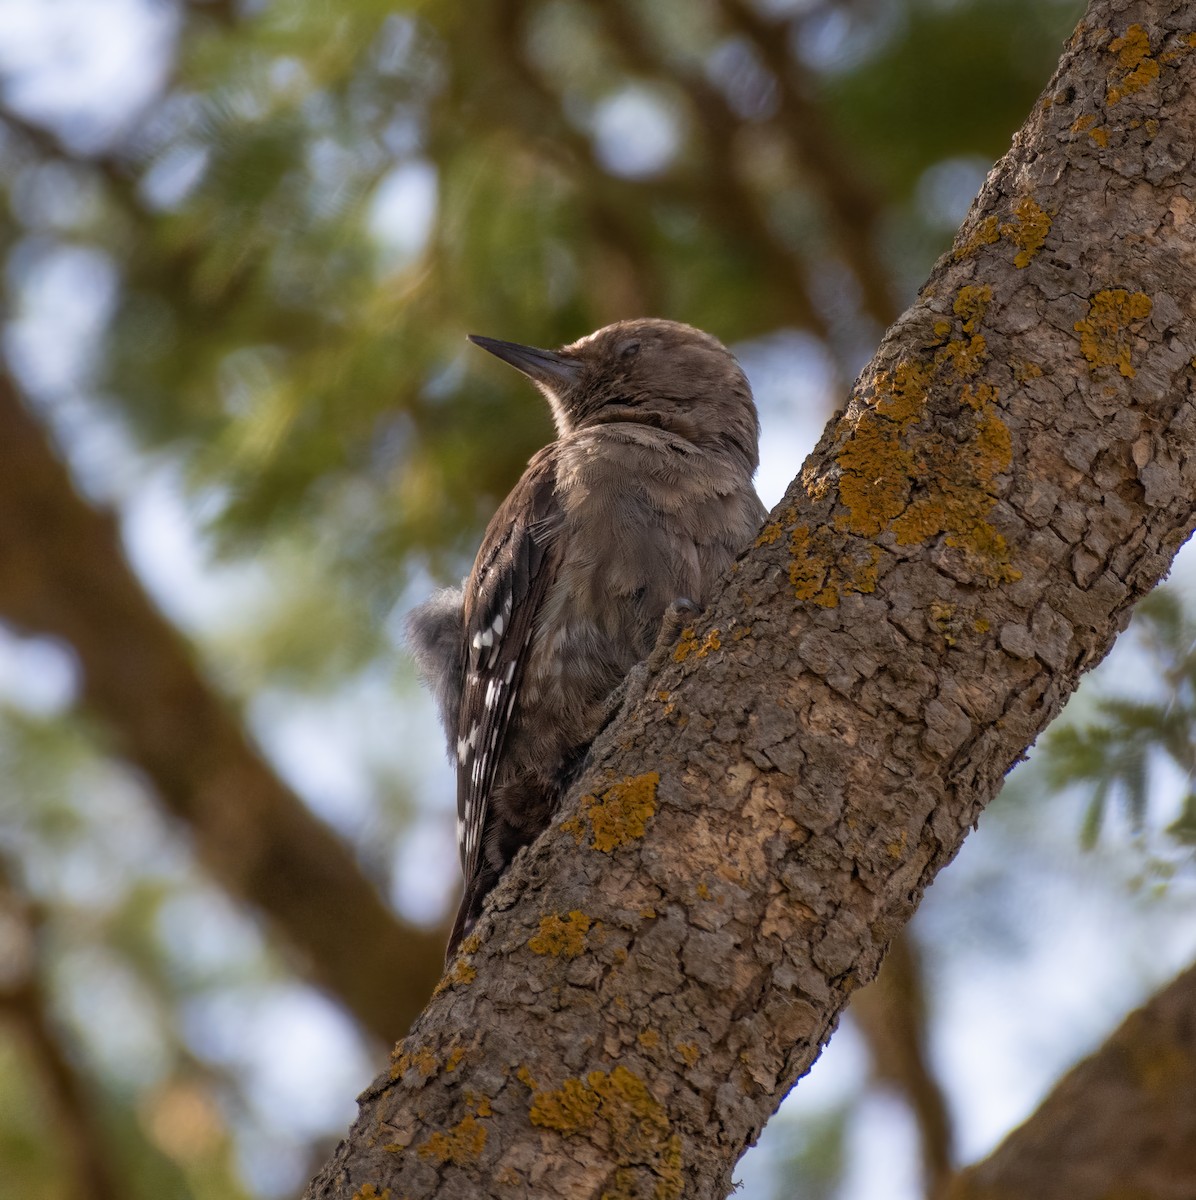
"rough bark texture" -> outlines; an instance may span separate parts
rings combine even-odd
[[[1069,1072],[1025,1124],[1014,1131],[988,1159],[960,1173],[947,1191],[946,1200],[1108,1200],[1189,1200],[1196,1191],[1196,968],[1190,968],[1144,1006],[1133,1013],[1097,1052]]]
[[[344,1003],[366,1029],[388,1042],[404,1031],[424,1003],[441,961],[443,937],[402,924],[387,908],[346,847],[279,779],[245,738],[237,721],[199,673],[184,642],[153,605],[125,560],[116,521],[83,502],[5,373],[0,372],[0,617],[25,631],[61,638],[73,648],[83,672],[83,701],[111,730],[117,751],[142,770],[168,810],[190,828],[200,860],[218,882],[269,918],[315,982]]]
[[[1187,1],[1096,0],[1010,154],[995,168],[956,243],[860,377],[849,401],[719,598],[598,748],[577,792],[548,833],[519,860],[386,1073],[366,1092],[355,1128],[308,1191],[309,1198],[422,1197],[710,1198],[727,1194],[734,1163],[830,1035],[839,1014],[1020,756],[1128,620],[1132,604],[1156,583],[1193,526],[1196,454],[1193,156],[1196,152],[1196,15]]]

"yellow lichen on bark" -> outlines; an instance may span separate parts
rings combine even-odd
[[[961,243],[954,248],[953,257],[958,261],[975,253],[983,246],[996,243],[1000,238],[998,217],[990,215],[978,223]]]
[[[901,361],[892,372],[880,373],[875,384],[875,401],[855,426],[837,458],[841,473],[839,484],[840,497],[849,510],[848,531],[864,536],[879,534],[906,506],[915,465],[913,453],[903,444],[902,437],[908,428],[924,411],[928,386],[934,374],[933,364]]]
[[[591,848],[606,853],[642,837],[656,807],[656,791],[660,775],[654,771],[628,778],[605,789],[599,797],[591,794],[582,797],[578,814],[562,822],[562,828],[573,833],[579,846],[588,834],[592,837]]]
[[[694,629],[690,627],[683,630],[678,645],[674,651],[673,660],[679,663],[685,661],[691,654],[698,659],[704,658],[713,651],[721,648],[720,633],[718,629],[711,630],[704,639],[700,641]]]
[[[1119,288],[1099,291],[1090,298],[1087,316],[1074,324],[1074,328],[1080,335],[1082,353],[1092,368],[1115,366],[1123,377],[1132,378],[1137,374],[1132,364],[1132,324],[1150,317],[1153,305],[1149,297],[1142,292],[1133,293]]]
[[[1027,267],[1043,246],[1052,224],[1050,217],[1032,197],[1026,196],[1015,207],[1012,221],[1001,226],[1001,235],[1012,241],[1020,249],[1014,258],[1014,266],[1020,269]]]
[[[697,1043],[692,1043],[678,1042],[675,1048],[687,1066],[694,1066],[700,1056],[700,1051]]]
[[[475,1162],[484,1149],[487,1138],[487,1130],[480,1120],[472,1112],[450,1129],[431,1133],[426,1141],[418,1147],[417,1153],[422,1157],[442,1164],[450,1163],[460,1166],[465,1166]]]
[[[1111,106],[1117,104],[1126,97],[1141,90],[1158,78],[1160,71],[1159,63],[1150,55],[1149,35],[1141,24],[1134,24],[1127,29],[1126,33],[1110,42],[1108,50],[1117,56],[1120,78],[1109,86],[1106,95],[1106,102]]]
[[[810,527],[802,525],[791,532],[789,577],[796,598],[827,608],[837,607],[843,594],[850,593],[863,594],[873,592],[877,584],[880,549],[874,545],[859,548],[853,548],[847,557],[839,547],[832,531],[822,526],[811,535]]]
[[[435,1053],[426,1046],[414,1047],[410,1050],[405,1049],[406,1041],[397,1044],[391,1054],[390,1078],[397,1079],[414,1068],[422,1078],[429,1078],[439,1070],[439,1061]]]
[[[585,1136],[615,1155],[617,1167],[602,1200],[629,1200],[643,1196],[643,1173],[650,1175],[653,1200],[679,1200],[683,1186],[680,1136],[672,1132],[667,1112],[640,1077],[621,1065],[608,1072],[595,1070],[583,1078],[567,1078],[559,1089],[534,1090],[528,1115],[532,1124],[568,1136]]]
[[[385,1187],[380,1192],[375,1184],[367,1183],[354,1194],[353,1200],[390,1200],[391,1194],[391,1188]]]
[[[962,445],[940,440],[929,457],[935,469],[925,479],[926,494],[918,497],[892,525],[898,545],[916,544],[943,533],[945,544],[964,553],[967,560],[993,583],[1017,581],[1021,574],[1010,565],[1008,547],[1002,535],[992,527],[986,518],[995,501],[995,480],[1012,465],[1012,445],[1009,432],[990,401],[981,406],[973,437]]]
[[[1093,143],[1102,148],[1107,147],[1109,140],[1108,129],[1096,126],[1097,114],[1083,114],[1073,122],[1069,130],[1074,133],[1086,133]]]
[[[464,986],[472,983],[478,973],[469,958],[480,948],[480,937],[476,934],[472,934],[460,943],[457,954],[449,968],[433,990],[433,996],[437,996],[454,986]]]
[[[836,519],[836,530],[869,538],[890,531],[899,545],[917,544],[943,534],[945,544],[962,552],[969,564],[991,583],[1010,582],[1021,576],[1009,563],[1009,547],[987,518],[997,499],[997,478],[1009,469],[1012,459],[1011,438],[997,408],[998,390],[988,382],[973,382],[988,361],[987,341],[978,331],[993,297],[991,288],[983,283],[960,287],[951,306],[962,335],[938,346],[931,361],[906,361],[876,377],[873,400],[850,425],[845,419],[840,428],[850,430],[838,454],[840,498],[847,512]],[[832,543],[825,546],[803,525],[792,531],[790,580],[798,597],[833,608],[845,586],[856,591],[872,591],[879,555],[846,571],[841,564],[844,551]],[[958,389],[958,432],[946,437],[939,428],[921,429],[930,386]],[[935,326],[936,336],[944,340],[952,330],[949,321]],[[1025,238],[1023,250],[1037,250],[1033,239]],[[1033,214],[1022,208],[1027,222]]]
[[[965,285],[959,289],[953,305],[953,312],[961,319],[963,332],[971,334],[976,332],[992,300],[992,289],[987,285]],[[949,324],[944,333],[950,332]]]
[[[1096,113],[1085,113],[1071,122],[1071,133],[1087,133],[1089,138],[1103,150],[1108,144],[1108,130],[1102,126],[1096,125]]]
[[[592,924],[591,918],[579,910],[575,910],[562,917],[552,914],[541,918],[539,933],[528,940],[528,948],[538,955],[562,957],[569,959],[576,958],[585,951],[588,933]]]

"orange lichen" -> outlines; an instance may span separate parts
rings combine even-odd
[[[1084,114],[1075,120],[1069,129],[1074,133],[1086,133],[1095,144],[1102,148],[1108,147],[1109,135],[1107,128],[1096,126],[1097,114]]]
[[[1111,83],[1106,94],[1106,104],[1115,105],[1128,96],[1141,90],[1158,78],[1160,71],[1159,63],[1151,57],[1149,36],[1142,25],[1134,24],[1121,36],[1113,40],[1108,47],[1109,51],[1117,56],[1119,69],[1122,73],[1116,83]]]
[[[697,1043],[690,1043],[678,1042],[675,1048],[687,1066],[694,1066],[700,1056],[700,1049]]]
[[[390,1200],[391,1194],[391,1188],[385,1187],[380,1192],[375,1184],[367,1183],[354,1194],[353,1200]]]
[[[652,1029],[646,1029],[637,1034],[637,1041],[640,1046],[647,1050],[654,1050],[659,1044],[660,1038],[659,1031]]]
[[[997,396],[996,390],[992,385],[985,383],[974,385],[970,383],[963,387],[960,394],[960,402],[976,411],[980,411],[994,402]]]
[[[953,304],[953,312],[961,319],[963,332],[971,334],[976,332],[992,299],[992,288],[987,285],[965,285],[959,289]],[[950,325],[943,322],[946,326],[940,334],[940,325],[935,327],[936,334],[943,336],[950,332]]]
[[[1092,368],[1115,366],[1123,377],[1132,378],[1137,373],[1131,362],[1133,325],[1150,317],[1153,303],[1148,296],[1141,292],[1132,293],[1119,288],[1099,291],[1090,298],[1087,316],[1074,324],[1074,328],[1081,336],[1081,351]]]
[[[608,1073],[597,1069],[583,1078],[567,1078],[559,1089],[534,1091],[529,1111],[531,1123],[567,1136],[583,1136],[598,1142],[616,1156],[618,1168],[604,1195],[605,1200],[626,1200],[644,1194],[640,1185],[644,1171],[651,1177],[653,1200],[677,1200],[682,1195],[683,1183],[680,1136],[673,1133],[665,1108],[652,1094],[643,1080],[621,1064]]]
[[[562,828],[573,833],[579,846],[589,833],[592,837],[591,848],[606,853],[643,836],[648,822],[655,812],[657,787],[660,780],[659,773],[654,771],[628,778],[605,789],[599,797],[591,794],[582,797],[578,814],[562,822]]]
[[[1014,210],[1013,219],[1000,227],[1000,233],[1020,248],[1014,259],[1014,266],[1020,269],[1027,267],[1043,246],[1052,224],[1050,216],[1042,209],[1032,197],[1027,196],[1020,200]]]
[[[464,1166],[475,1162],[484,1149],[487,1138],[487,1129],[474,1113],[470,1113],[448,1131],[434,1131],[423,1144],[418,1147],[418,1155],[442,1164],[447,1163]]]
[[[692,654],[699,659],[705,658],[710,653],[721,648],[720,633],[718,629],[711,630],[704,639],[700,640],[692,627],[687,627],[682,632],[679,643],[673,654],[673,660],[679,663],[684,661]]]
[[[987,343],[982,335],[976,334],[967,339],[956,339],[949,342],[935,354],[935,365],[947,364],[955,374],[966,378],[973,376],[981,370],[987,358]]]
[[[562,957],[569,959],[576,958],[585,951],[587,934],[592,924],[591,918],[582,912],[575,909],[563,917],[553,914],[540,918],[540,932],[527,941],[528,948],[538,955]]]
[[[435,1053],[427,1046],[414,1047],[410,1050],[405,1049],[406,1041],[397,1044],[391,1054],[390,1078],[398,1079],[412,1069],[416,1070],[422,1078],[429,1078],[439,1070],[439,1061]]]
[[[995,478],[1009,469],[1013,457],[1009,430],[991,406],[979,413],[975,435],[964,447],[944,442],[938,449],[937,471],[927,482],[927,494],[915,500],[893,525],[898,544],[915,544],[942,533],[946,545],[962,550],[992,582],[1012,582],[1021,576],[1008,565],[1008,548],[1003,537],[985,519],[995,499]]]
[[[476,969],[469,960],[470,956],[478,951],[481,944],[478,934],[472,934],[461,942],[456,955],[451,965],[434,989],[433,996],[437,996],[451,987],[469,985],[476,977]]]
[[[999,240],[999,223],[996,216],[987,216],[974,227],[965,240],[955,247],[953,254],[956,262],[978,251],[982,246],[994,244]]]
[[[903,362],[876,377],[873,402],[856,417],[839,452],[840,496],[847,512],[836,520],[837,530],[868,537],[890,530],[900,545],[915,544],[940,535],[992,583],[1009,582],[1020,576],[1010,565],[1008,546],[986,519],[996,501],[998,477],[1009,469],[1012,457],[1010,433],[998,414],[996,389],[990,384],[971,382],[988,362],[987,343],[978,330],[993,296],[987,285],[967,285],[957,293],[952,307],[964,335],[936,348],[932,361]],[[823,531],[813,534],[804,526],[793,530],[790,575],[797,596],[833,608],[846,578],[857,592],[873,589],[878,555],[852,572],[836,571],[835,546],[818,544]],[[962,438],[920,428],[931,383],[944,387],[957,386],[960,411],[973,413],[969,424],[961,420]]]
[[[783,535],[783,529],[780,522],[771,522],[765,526],[755,541],[756,548],[775,543]]]
[[[838,550],[832,531],[824,527],[811,534],[809,526],[795,527],[791,535],[789,577],[796,598],[828,608],[837,607],[844,593],[873,593],[877,584],[880,550],[877,546],[855,547],[846,555]]]

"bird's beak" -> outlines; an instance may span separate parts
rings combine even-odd
[[[581,370],[581,366],[576,360],[556,352],[477,335],[469,335],[468,340],[494,355],[529,377],[535,382],[551,390],[569,386],[575,382]]]

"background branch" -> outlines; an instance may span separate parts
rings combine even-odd
[[[117,752],[142,771],[167,810],[187,825],[202,864],[229,892],[269,918],[310,976],[386,1043],[400,1036],[424,1002],[441,968],[443,935],[404,924],[387,908],[344,844],[280,781],[197,670],[189,650],[151,602],[125,559],[116,520],[84,503],[18,393],[10,373],[0,374],[0,564],[0,617],[25,631],[63,639],[74,651],[82,669],[84,702],[110,730]]]

